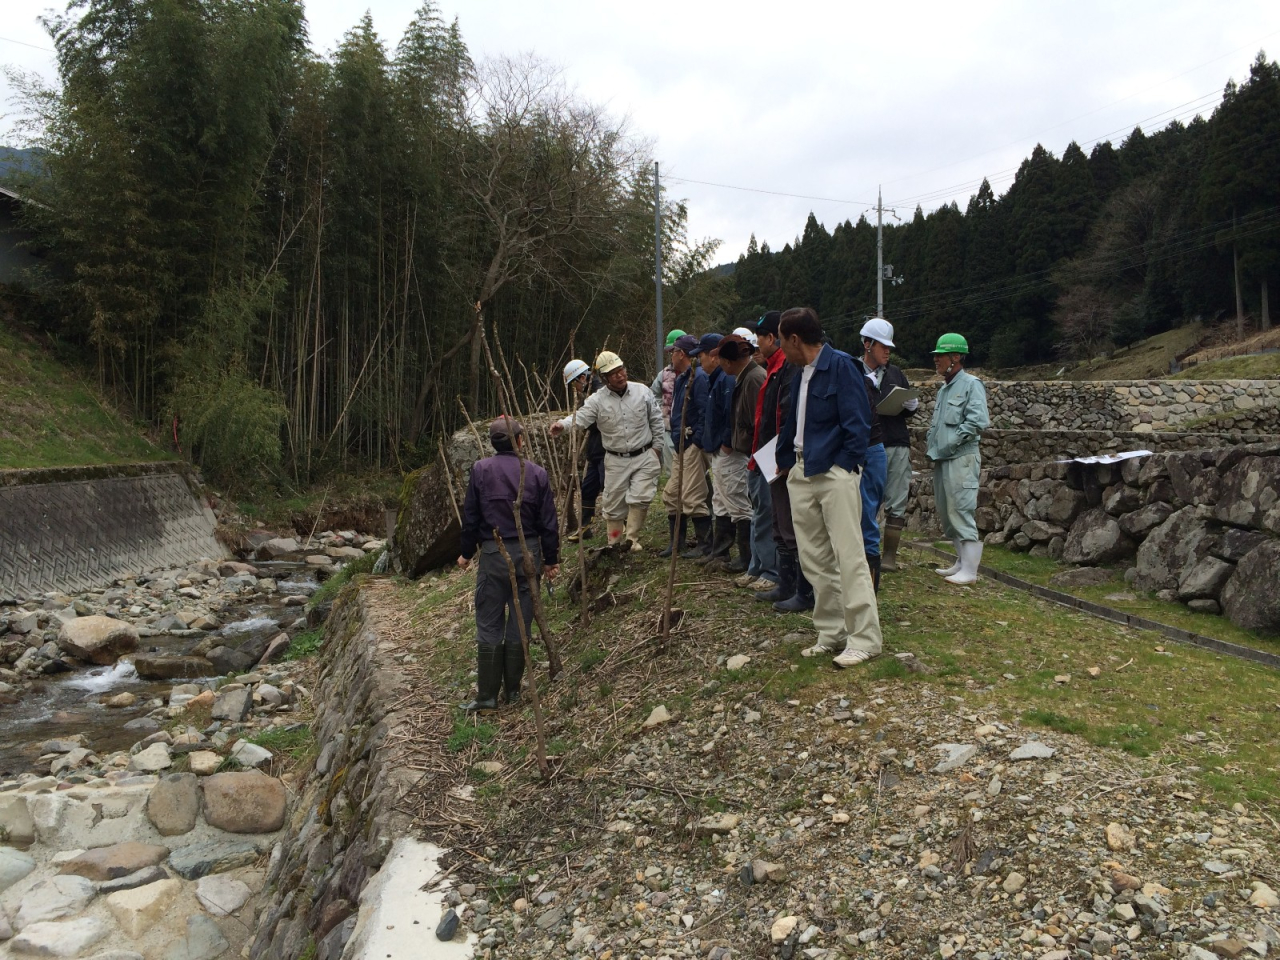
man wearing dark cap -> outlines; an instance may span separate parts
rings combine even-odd
[[[525,660],[517,616],[522,617],[527,635],[533,618],[533,591],[538,590],[537,570],[553,579],[559,571],[559,537],[557,516],[547,472],[540,466],[521,457],[517,451],[523,449],[523,426],[513,418],[501,417],[491,423],[488,432],[496,454],[476,462],[472,469],[463,508],[459,567],[467,569],[479,549],[475,599],[478,677],[476,698],[462,707],[469,712],[494,712],[503,686],[507,703],[518,701]],[[525,543],[535,574],[532,584],[526,576],[515,514],[518,502]],[[501,541],[515,566],[519,598],[513,596],[509,570],[498,546]]]
[[[719,364],[730,384],[726,415],[728,423],[713,469],[717,496],[723,505],[720,511],[727,513],[730,521],[726,534],[728,539],[737,544],[737,557],[730,561],[727,556],[730,547],[725,546],[726,561],[721,569],[730,573],[741,573],[748,570],[752,562],[752,525],[753,505],[749,490],[748,462],[752,449],[756,400],[765,377],[764,369],[753,359],[754,348],[744,337],[735,333],[721,340],[719,346]]]
[[[813,590],[800,567],[796,535],[792,517],[790,499],[785,477],[762,477],[768,483],[771,508],[771,531],[776,553],[778,578],[775,587],[757,589],[755,599],[771,603],[777,612],[804,612],[814,608]],[[766,379],[759,395],[753,453],[766,445],[778,435],[791,405],[791,382],[800,368],[790,363],[781,347],[780,312],[770,311],[757,320],[756,331],[760,351],[766,362]]]
[[[707,500],[707,463],[702,444],[703,420],[708,392],[708,377],[694,361],[701,350],[700,338],[687,334],[676,340],[672,354],[672,365],[677,374],[673,389],[670,436],[676,452],[671,473],[663,492],[663,501],[668,514],[670,537],[668,547],[660,555],[666,556],[684,547],[688,519],[692,518],[700,544],[709,541],[711,524]],[[700,554],[689,552],[691,558]]]

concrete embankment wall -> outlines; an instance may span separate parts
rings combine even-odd
[[[0,470],[0,601],[29,598],[50,591],[76,592],[108,585],[119,577],[158,569],[184,566],[203,557],[219,559],[226,553],[213,536],[215,519],[186,464],[164,463],[84,468],[60,468],[37,470]]]

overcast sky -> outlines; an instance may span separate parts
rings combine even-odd
[[[919,202],[927,211],[954,198],[963,206],[984,175],[1003,193],[1019,161],[1040,141],[1057,155],[1074,138],[1087,150],[1098,139],[1120,140],[1140,120],[1146,130],[1212,110],[1227,78],[1243,79],[1258,49],[1280,54],[1280,5],[1273,0],[1134,0],[1103,2],[805,2],[601,2],[597,0],[439,0],[445,18],[457,17],[474,59],[531,50],[559,64],[584,97],[630,119],[632,131],[651,140],[673,196],[688,200],[691,235],[723,240],[719,262],[736,258],[752,233],[777,248],[796,237],[811,209],[828,228],[865,212],[883,183],[885,203],[907,218]],[[53,76],[50,42],[36,21],[47,0],[4,0],[0,61]],[[306,6],[313,49],[329,52],[358,18],[362,6],[337,0],[312,0]],[[370,7],[378,32],[393,49],[419,0],[372,0]],[[806,196],[801,198],[723,188],[694,180]],[[0,121],[0,141],[10,136],[9,118]],[[0,78],[0,95],[7,101],[13,89]]]

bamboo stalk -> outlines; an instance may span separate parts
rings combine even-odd
[[[515,565],[496,527],[493,531],[494,540],[507,567],[512,596],[513,609],[508,613],[516,618],[526,666],[526,672],[530,673],[528,686],[535,719],[535,753],[541,774],[544,779],[550,779],[551,773],[546,754],[545,735],[541,705],[536,680],[529,669],[531,662],[528,632],[519,602],[519,585]],[[532,596],[536,599],[538,595],[538,581],[534,579],[527,581]],[[526,552],[525,566],[527,571],[528,565]]]

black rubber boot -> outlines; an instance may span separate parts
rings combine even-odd
[[[503,681],[504,666],[503,659],[503,650],[502,646],[477,645],[477,694],[474,700],[460,706],[467,713],[487,713],[496,711],[498,697]]]
[[[737,548],[737,554],[735,558],[726,562],[721,569],[727,573],[741,573],[746,571],[750,565],[751,559],[751,518],[747,518],[733,522],[734,531]]]
[[[591,523],[594,516],[594,508],[584,508],[581,527],[567,537],[568,542],[576,543],[582,541],[593,539],[593,531],[591,527]]]
[[[696,559],[710,555],[712,547],[712,518],[708,516],[692,517],[697,539],[697,546],[685,551],[679,555],[684,559]]]
[[[785,548],[779,547],[777,551],[777,557],[779,576],[777,584],[772,590],[755,592],[754,596],[757,600],[770,603],[775,603],[788,600],[795,595],[796,589],[797,560],[795,553]]]
[[[503,681],[505,702],[510,705],[515,705],[519,703],[521,698],[521,683],[525,668],[525,659],[523,647],[520,643],[504,645],[504,676]]]
[[[881,556],[878,554],[874,555],[867,553],[866,557],[872,580],[874,592],[878,595],[880,585],[881,567]]]
[[[669,536],[668,545],[658,555],[663,558],[670,557],[674,549],[678,550],[683,548],[685,542],[687,529],[687,517],[680,517],[678,541],[676,535],[676,518],[673,514],[668,516]]]
[[[706,564],[710,568],[713,563],[718,567],[718,562],[726,558],[732,545],[733,539],[733,523],[730,517],[716,516],[714,520],[714,535],[710,551],[705,555],[696,559],[695,563]]]
[[[787,600],[773,604],[774,611],[786,613],[805,612],[814,609],[814,597],[812,587],[804,576],[797,556],[793,555],[795,567],[795,594]]]
[[[881,570],[888,572],[898,571],[897,554],[903,530],[906,524],[905,517],[886,516],[884,527],[882,531],[881,552]]]

